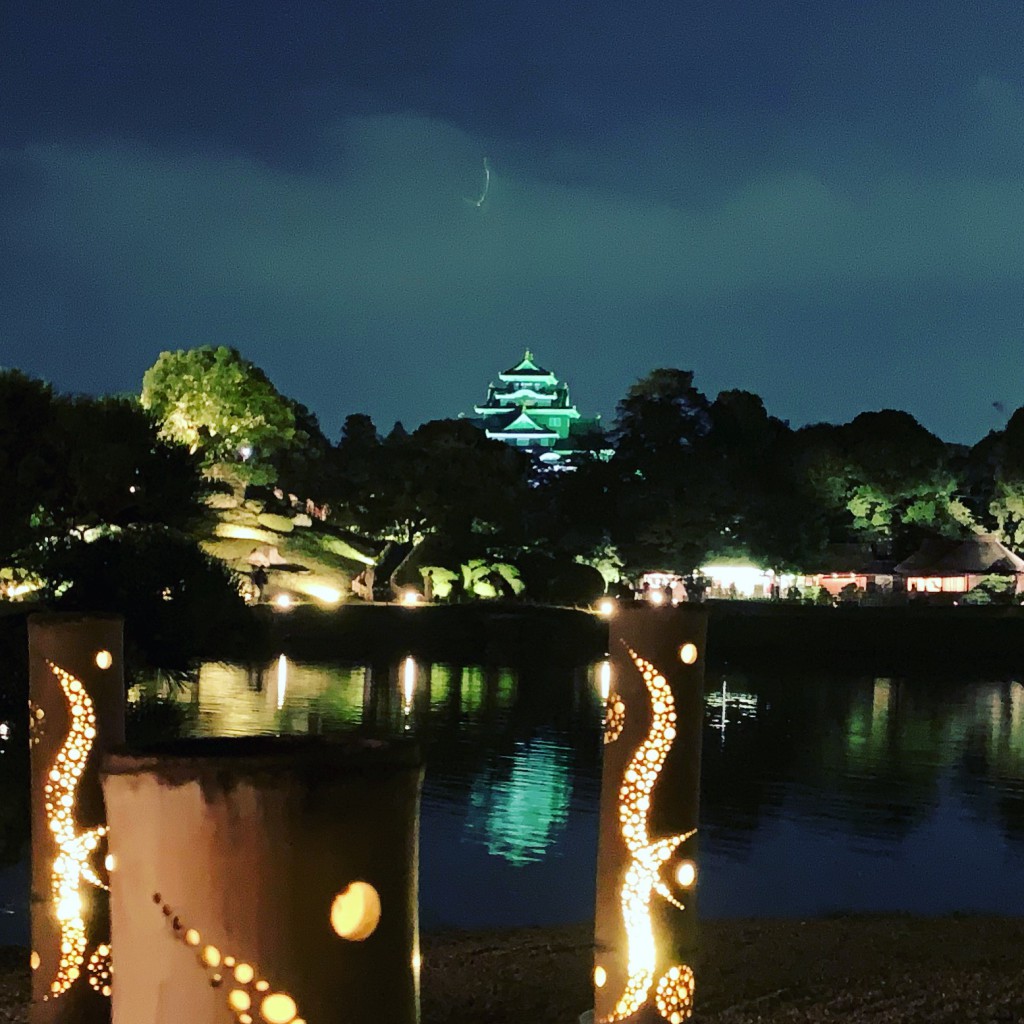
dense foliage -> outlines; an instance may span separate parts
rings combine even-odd
[[[97,560],[112,565],[148,544],[155,577],[141,574],[136,583],[150,592],[120,598],[147,607],[154,594],[186,590],[198,605],[204,587],[179,580],[155,536],[162,530],[187,530],[206,481],[220,477],[235,485],[266,483],[307,500],[329,528],[384,549],[421,552],[405,562],[413,582],[430,566],[450,594],[525,592],[537,598],[601,590],[625,572],[656,567],[688,575],[713,558],[737,556],[780,569],[827,570],[837,547],[855,545],[872,556],[898,559],[912,552],[926,536],[992,531],[1011,546],[1024,544],[1024,408],[972,448],[946,444],[901,410],[866,411],[845,424],[815,424],[795,430],[768,412],[757,394],[726,390],[712,399],[697,390],[691,371],[659,368],[629,387],[604,446],[613,452],[611,459],[579,459],[573,471],[551,470],[515,448],[490,440],[467,420],[433,420],[408,433],[400,424],[383,436],[365,413],[350,413],[336,444],[326,440],[312,412],[279,393],[266,375],[232,348],[206,348],[162,354],[144,378],[141,402],[56,396],[47,385],[14,371],[0,373],[0,465],[6,485],[0,493],[0,573],[34,572],[44,578],[54,601],[97,600]],[[232,588],[212,565],[181,556],[180,564],[218,593]],[[114,531],[121,534],[99,547],[80,543]]]

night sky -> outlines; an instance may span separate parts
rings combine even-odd
[[[311,406],[332,438],[349,412],[368,411],[382,428],[471,411],[493,376],[532,348],[538,361],[568,381],[581,412],[609,416],[629,385],[657,365],[693,369],[701,391],[748,388],[794,426],[884,407],[905,408],[947,441],[974,442],[1024,402],[1024,4],[999,0],[881,0],[590,2],[195,0],[136,2],[12,0],[0,7],[0,362],[46,378],[61,390],[138,392],[143,372],[163,349],[226,343],[262,367],[281,390]],[[493,175],[479,207],[486,156]]]

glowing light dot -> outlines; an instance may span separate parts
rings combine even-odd
[[[251,982],[255,976],[255,972],[251,965],[245,963],[241,963],[236,966],[234,970],[234,974],[235,980],[241,984],[247,984]]]
[[[37,970],[40,965],[40,957],[37,951],[32,950],[30,957],[30,965],[32,970]]]
[[[219,965],[221,961],[221,955],[218,949],[211,945],[206,945],[202,951],[201,958],[204,964],[209,967],[215,967]]]
[[[108,985],[104,985],[101,990],[103,996],[110,997],[112,992],[111,986]]]
[[[243,1013],[238,1016],[238,1024],[252,1024],[253,1018],[247,1013]]]
[[[595,987],[602,988],[605,984],[607,980],[606,970],[601,965],[594,967],[593,978]]]
[[[225,956],[223,960],[224,966],[230,968],[234,966],[236,962],[235,958],[232,956]]]
[[[240,989],[235,989],[230,992],[228,996],[228,1002],[230,1007],[237,1012],[243,1012],[248,1010],[251,1005],[251,1000],[249,994]]]
[[[679,652],[680,659],[685,665],[693,665],[697,659],[698,655],[697,647],[692,643],[689,642],[682,645]]]
[[[694,884],[696,877],[696,867],[692,861],[687,860],[681,862],[678,867],[676,873],[676,879],[679,885],[684,888],[688,888]]]
[[[260,992],[266,992],[269,988],[269,984],[267,981],[260,979],[262,980],[257,981],[255,985],[256,990]]]
[[[598,601],[596,608],[598,614],[606,618],[611,617],[614,613],[616,606],[615,602],[612,598],[606,597]]]
[[[280,609],[287,609],[291,607],[293,602],[292,597],[288,594],[282,593],[275,596],[273,604]]]
[[[283,993],[274,993],[263,998],[260,1008],[260,1012],[265,1021],[269,1024],[290,1024],[294,1021],[297,1011],[297,1005],[291,997]]]
[[[111,872],[115,870],[116,861],[113,854],[107,854],[104,859],[104,864],[107,871]]]
[[[330,920],[335,932],[341,937],[355,941],[362,941],[371,935],[376,928],[381,914],[381,906],[379,896],[375,888],[367,882],[355,881],[335,897],[330,910]]]
[[[102,671],[110,668],[113,662],[112,654],[107,650],[99,650],[95,656],[95,663]]]

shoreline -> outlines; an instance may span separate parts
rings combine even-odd
[[[1024,1019],[1024,918],[960,915],[930,918],[896,915],[859,915],[808,920],[770,919],[713,920],[701,923],[701,955],[696,967],[696,1022],[711,1024],[796,1024],[839,1020],[856,1024],[895,1022],[1016,1022]],[[423,937],[422,1020],[424,1024],[572,1024],[591,1006],[592,925],[581,925],[494,931],[424,933]],[[0,947],[0,1023],[27,1023],[29,974],[26,950]]]

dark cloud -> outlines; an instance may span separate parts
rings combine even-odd
[[[352,410],[411,423],[471,408],[491,376],[527,346],[568,379],[582,408],[610,413],[630,382],[661,363],[693,368],[706,391],[742,386],[763,394],[771,411],[795,421],[844,418],[885,404],[906,408],[946,438],[969,441],[990,428],[992,400],[1024,404],[1016,379],[1024,228],[1022,101],[1016,46],[1024,18],[1017,6],[993,3],[984,22],[960,5],[660,3],[633,6],[443,3],[229,5],[193,0],[179,5],[41,5],[11,13],[0,75],[0,262],[0,363],[20,365],[69,389],[132,390],[162,348],[227,342],[264,366],[281,388],[316,409],[332,432]],[[483,209],[466,201],[479,194],[485,155],[494,175]]]

